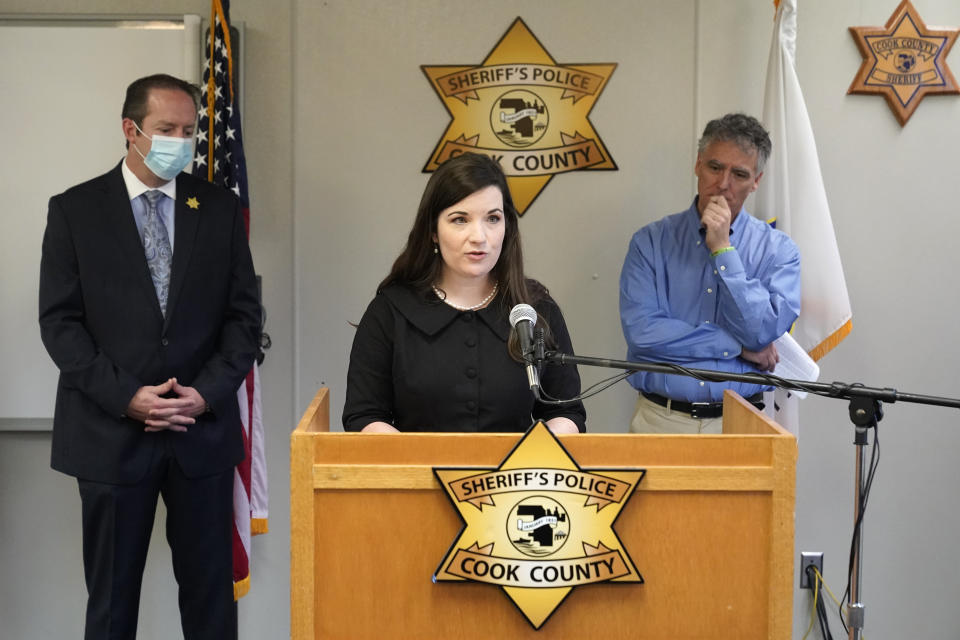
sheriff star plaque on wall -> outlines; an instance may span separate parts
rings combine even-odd
[[[425,65],[420,67],[453,118],[424,167],[425,172],[433,171],[448,158],[466,152],[486,154],[498,161],[505,174],[518,213],[522,215],[555,175],[578,170],[617,170],[616,165],[587,116],[616,68],[616,63],[557,63],[522,20],[518,17],[481,64]]]
[[[960,90],[946,63],[946,58],[960,31],[958,28],[928,27],[909,0],[903,0],[884,27],[849,27],[850,31],[864,59],[859,71],[847,94],[882,94],[902,127],[904,126],[924,97],[931,94],[959,94]]]

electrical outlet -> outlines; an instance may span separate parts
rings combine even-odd
[[[812,589],[812,584],[807,575],[806,571],[807,567],[812,566],[816,568],[822,576],[823,572],[823,552],[801,552],[800,573],[800,589]]]

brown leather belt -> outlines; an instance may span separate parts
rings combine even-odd
[[[672,400],[660,395],[640,391],[641,395],[651,401],[663,407],[689,414],[692,419],[709,419],[721,417],[723,402],[688,402]],[[759,393],[745,399],[760,410],[764,410],[763,393]]]

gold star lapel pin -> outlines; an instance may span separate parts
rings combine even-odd
[[[199,208],[199,202],[196,197],[191,197],[186,200],[186,205],[190,208],[196,210]]]
[[[883,28],[875,27],[848,27],[864,59],[859,71],[847,94],[879,94],[884,96],[900,125],[904,126],[925,96],[929,94],[959,94],[960,90],[946,63],[946,59],[960,31],[958,28],[928,27],[909,0],[903,0]]]

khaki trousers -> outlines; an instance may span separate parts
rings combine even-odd
[[[722,417],[706,419],[693,419],[689,414],[661,406],[639,394],[630,428],[631,433],[686,434],[722,434]]]

